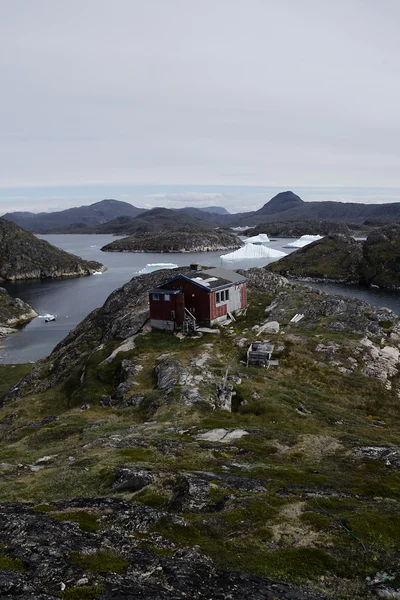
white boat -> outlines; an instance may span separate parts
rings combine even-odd
[[[45,318],[45,322],[49,322],[57,320],[55,319],[57,318],[53,315],[47,315]]]

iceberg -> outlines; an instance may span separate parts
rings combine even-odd
[[[323,236],[319,235],[303,235],[298,239],[283,246],[285,248],[302,248],[307,245],[315,241],[322,239]]]
[[[228,262],[232,261],[236,261],[252,259],[261,259],[265,258],[269,259],[274,258],[280,258],[287,255],[283,252],[272,248],[268,248],[262,245],[247,243],[246,245],[235,251],[221,256],[220,258],[224,261]]]
[[[243,240],[245,244],[249,244],[248,243],[260,245],[265,244],[270,242],[270,240],[267,234],[263,233],[256,236],[253,236]]]
[[[149,263],[143,268],[136,273],[139,274],[145,274],[153,272],[158,270],[165,269],[173,269],[178,268],[179,265],[178,265],[174,263]]]

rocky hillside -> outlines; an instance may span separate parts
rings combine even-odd
[[[87,261],[66,252],[38,238],[14,224],[0,218],[0,281],[11,281],[23,279],[38,279],[62,277],[72,277],[82,275],[88,275],[98,270],[105,271],[104,266],[94,261]]]
[[[5,328],[11,328],[15,326],[20,325],[28,321],[37,316],[37,314],[34,309],[20,299],[11,297],[5,289],[0,287],[0,328],[4,328],[3,333],[7,333],[4,329]]]
[[[304,277],[342,281],[357,282],[359,278],[359,272],[362,260],[362,243],[355,241],[352,237],[340,235],[329,235],[298,250],[274,263],[269,264],[266,268],[271,271],[293,277]]]
[[[134,217],[147,210],[138,208],[129,203],[111,199],[107,199],[87,206],[76,207],[54,212],[44,213],[18,212],[8,213],[3,216],[4,219],[8,220],[25,229],[37,233],[44,233],[55,232],[72,226],[77,227],[93,227],[121,216]]]
[[[400,225],[389,225],[373,232],[369,235],[363,246],[363,260],[360,269],[360,283],[377,285],[382,288],[400,288]]]
[[[100,249],[104,251],[123,252],[195,252],[217,251],[228,249],[236,249],[242,246],[243,242],[235,235],[227,233],[215,231],[174,231],[170,232],[164,231],[155,236],[150,236],[146,234],[137,235],[114,241]]]
[[[400,594],[398,546],[400,531],[400,412],[400,327],[398,317],[387,309],[378,309],[358,300],[320,293],[258,268],[249,271],[249,306],[246,314],[214,333],[182,338],[148,329],[147,290],[176,271],[165,271],[137,277],[112,294],[101,309],[94,311],[4,397],[0,415],[0,470],[0,591],[5,597],[26,599],[85,598],[112,600],[136,597],[164,600],[181,597],[276,600],[370,600]],[[249,342],[268,339],[275,344],[273,359],[279,363],[269,369],[244,366]],[[16,376],[0,367],[0,376],[11,385]],[[305,315],[297,324],[290,321],[297,313]]]
[[[298,238],[303,235],[322,235],[324,236],[338,233],[348,235],[350,234],[350,229],[346,224],[327,221],[298,221],[300,222],[267,223],[261,223],[254,228],[249,229],[243,234],[249,236],[258,235],[262,233],[266,233],[271,237],[291,237]]]
[[[268,265],[267,269],[274,272],[297,277],[318,278],[360,283],[366,285],[375,285],[382,288],[391,289],[400,289],[400,225],[389,225],[371,233],[365,242],[357,242],[351,237],[339,235],[331,235],[312,243],[272,264]]]

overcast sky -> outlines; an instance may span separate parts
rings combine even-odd
[[[114,197],[144,206],[225,204],[232,211],[261,206],[275,190],[292,189],[306,199],[400,201],[400,0],[127,0],[0,0],[0,210],[31,210],[59,208]]]

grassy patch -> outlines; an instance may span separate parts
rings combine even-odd
[[[58,594],[59,597],[65,600],[97,600],[104,592],[104,586],[100,585],[94,585],[92,586],[81,586],[68,589],[63,591]]]
[[[17,558],[13,558],[9,556],[2,552],[0,552],[0,570],[7,570],[12,571],[25,572],[24,566],[21,560]]]
[[[51,514],[51,517],[57,520],[62,521],[73,521],[79,524],[80,530],[88,532],[94,532],[98,531],[99,527],[98,518],[95,514],[84,511],[71,511],[69,512],[65,512],[55,513]]]
[[[9,392],[12,387],[17,384],[19,380],[27,374],[32,368],[32,363],[26,364],[18,364],[12,365],[0,364],[0,397]]]
[[[103,550],[99,550],[91,554],[85,554],[74,552],[70,554],[70,559],[71,563],[76,565],[87,571],[103,574],[112,573],[120,573],[124,572],[130,562],[120,554],[118,554],[111,550],[105,549]]]

